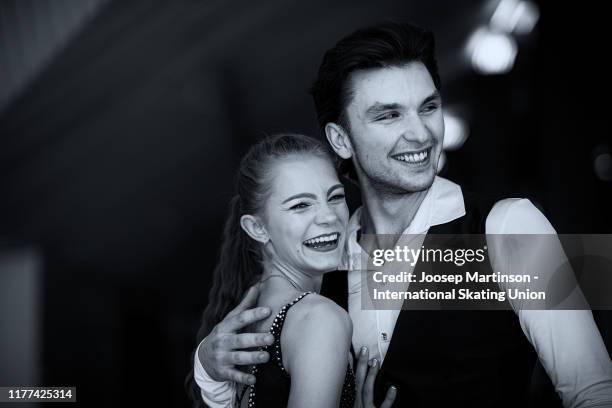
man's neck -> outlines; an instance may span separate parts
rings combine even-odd
[[[418,210],[427,194],[429,189],[412,193],[398,194],[382,194],[372,188],[365,187],[362,191],[362,199],[363,205],[361,215],[361,231],[365,234],[381,234],[398,235],[403,233],[413,221]]]

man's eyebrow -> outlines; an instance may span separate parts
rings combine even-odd
[[[284,204],[292,200],[299,198],[307,198],[316,199],[316,197],[314,194],[308,193],[300,193],[289,197],[282,202],[281,204]]]
[[[396,110],[401,108],[401,105],[397,103],[383,103],[377,102],[371,106],[366,110],[366,114],[374,114],[389,110]]]
[[[343,188],[345,187],[341,184],[339,183],[334,185],[328,189],[327,194],[328,196],[335,190],[339,188]]]
[[[366,114],[372,115],[375,114],[390,110],[397,110],[402,108],[402,105],[397,103],[386,103],[376,102],[366,110]],[[435,91],[423,100],[422,105],[426,104],[433,101],[441,101],[441,96],[438,90]]]
[[[424,100],[422,104],[423,105],[433,101],[441,101],[441,96],[438,90],[435,90],[433,93],[426,98]]]

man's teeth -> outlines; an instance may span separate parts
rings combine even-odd
[[[411,163],[417,163],[422,162],[426,160],[428,156],[428,150],[419,153],[405,154],[394,156],[397,160],[403,161]]]
[[[304,244],[309,245],[324,244],[333,242],[337,240],[338,238],[338,233],[322,236],[304,241]]]

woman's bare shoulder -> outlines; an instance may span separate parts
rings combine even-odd
[[[312,341],[321,341],[323,336],[337,336],[339,341],[343,341],[352,335],[352,324],[348,313],[341,307],[331,300],[323,296],[316,294],[309,294],[291,308],[287,316],[285,323],[285,327],[288,335],[294,340],[294,344],[302,344]]]
[[[293,306],[287,314],[282,334],[281,341],[283,352],[283,362],[290,373],[297,367],[308,368],[307,361],[315,356],[319,359],[331,361],[338,359],[338,364],[342,365],[348,362],[347,358],[352,335],[352,323],[347,312],[331,300],[316,294],[310,294]]]
[[[326,322],[351,326],[351,321],[347,312],[333,301],[325,297],[315,293],[306,296],[292,308],[294,309],[294,318],[291,320],[302,320],[302,324],[312,321],[312,323],[321,324]]]

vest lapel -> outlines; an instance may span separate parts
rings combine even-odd
[[[323,278],[321,289],[321,295],[326,297],[332,300],[348,312],[348,291],[347,270],[338,270],[338,271],[326,273]]]

